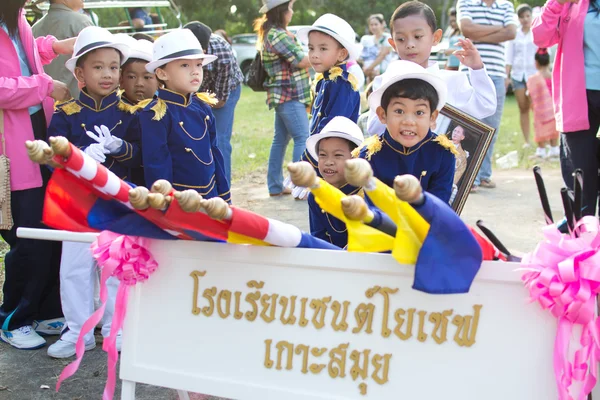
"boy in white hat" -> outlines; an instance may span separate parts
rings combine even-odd
[[[386,127],[384,133],[366,139],[361,148],[356,150],[354,155],[368,160],[373,168],[374,176],[391,187],[396,175],[411,174],[419,179],[423,189],[436,196],[446,203],[450,200],[454,176],[456,150],[452,142],[443,135],[439,136],[431,131],[430,127],[437,117],[446,100],[447,88],[443,79],[429,72],[414,62],[399,60],[391,63],[385,73],[381,75],[381,86],[370,95],[369,100],[370,109],[375,111],[379,119]]]
[[[64,136],[98,162],[102,163],[122,179],[129,179],[131,169],[141,166],[140,132],[137,117],[123,110],[118,92],[120,66],[127,60],[129,49],[126,45],[117,41],[111,33],[102,28],[91,26],[81,31],[75,43],[73,57],[66,62],[66,67],[72,72],[83,87],[78,98],[58,105],[48,129],[48,136]],[[68,330],[62,334],[60,339],[48,348],[48,355],[54,358],[67,358],[75,355],[75,344],[84,323],[94,312],[94,283],[97,278],[96,267],[88,245],[79,243],[63,242],[60,270],[61,302]],[[102,331],[104,338],[109,336],[118,280],[112,278],[108,281],[109,295]],[[86,351],[92,349],[96,346],[92,331],[84,337]],[[120,337],[117,341],[117,347],[120,348]]]
[[[165,179],[170,182],[176,190],[194,189],[207,199],[218,196],[230,203],[230,188],[224,172],[223,157],[216,144],[216,127],[211,105],[216,104],[216,99],[198,91],[203,79],[203,66],[217,59],[212,55],[206,55],[195,35],[189,29],[179,29],[170,32],[156,40],[153,47],[153,60],[145,66],[148,72],[154,73],[164,87],[159,88],[157,98],[138,104],[142,109],[139,115],[143,138],[144,175],[147,185],[152,185],[157,179]]]
[[[309,127],[309,135],[318,134],[334,117],[341,116],[346,117],[356,124],[360,110],[360,95],[358,91],[358,83],[355,77],[348,72],[347,61],[358,59],[361,53],[362,46],[356,43],[356,35],[352,27],[344,19],[332,14],[325,14],[317,19],[311,27],[300,29],[298,33],[299,38],[304,42],[308,41],[309,53],[309,60],[313,68],[318,74],[315,79],[314,99],[311,112],[312,116]],[[308,161],[317,169],[316,159],[312,157],[308,149],[303,156],[303,160]],[[295,189],[293,193],[296,198],[303,198],[308,194],[308,190]]]
[[[311,136],[307,140],[306,145],[307,151],[312,159],[316,160],[319,173],[326,182],[339,189],[346,195],[358,194],[362,189],[349,185],[346,181],[344,173],[345,161],[352,158],[352,151],[363,143],[363,135],[359,127],[352,121],[345,117],[338,116],[334,118],[323,128],[321,132]],[[346,247],[348,240],[348,236],[345,223],[322,210],[317,203],[311,192],[308,196],[310,229],[312,235],[342,248]]]
[[[154,74],[146,71],[146,64],[152,61],[152,55],[153,43],[144,39],[137,40],[130,36],[125,34],[118,34],[117,36],[123,35],[120,39],[130,47],[130,55],[126,62],[122,65],[121,70],[120,87],[123,91],[121,98],[124,103],[129,106],[137,105],[140,101],[153,98],[158,89],[158,82]]]

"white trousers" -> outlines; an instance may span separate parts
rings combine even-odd
[[[95,283],[98,279],[97,266],[92,256],[89,243],[63,242],[60,270],[60,289],[62,310],[69,330],[62,335],[61,339],[75,344],[85,322],[95,311],[94,303]],[[112,277],[107,280],[108,297],[106,307],[102,322],[102,335],[107,338],[110,333],[112,318],[114,311],[116,295],[119,284],[119,279]],[[93,341],[93,329],[85,337],[85,344]]]

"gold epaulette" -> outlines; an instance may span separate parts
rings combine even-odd
[[[458,156],[458,152],[453,142],[448,139],[445,135],[437,135],[437,137],[432,141],[436,142],[456,156]]]
[[[154,99],[146,99],[141,101],[136,105],[131,107],[133,113],[141,109],[145,109],[153,100],[156,100],[156,104],[153,105],[150,110],[154,111],[154,116],[151,120],[160,121],[164,117],[166,113],[167,107],[166,103],[160,98]]]
[[[197,98],[206,103],[212,107],[218,103],[218,99],[217,99],[215,94],[213,93],[203,92],[205,93],[196,93]]]
[[[366,156],[366,160],[370,160],[372,155],[373,155],[380,151],[382,147],[382,140],[378,135],[374,135],[364,140],[361,146],[356,148],[352,151],[352,155],[355,159],[359,156],[363,149],[367,148]]]
[[[118,109],[125,112],[132,114],[133,114],[137,111],[137,107],[136,106],[125,103],[123,100],[120,100],[118,104]]]
[[[65,102],[59,104],[55,104],[55,109],[57,110],[61,110],[67,115],[71,115],[79,113],[82,109],[82,107],[73,99],[72,99]]]
[[[329,79],[333,81],[334,81],[339,77],[343,75],[343,69],[337,66],[335,66],[329,70]]]

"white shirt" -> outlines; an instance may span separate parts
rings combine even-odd
[[[535,55],[538,48],[533,41],[533,34],[531,30],[526,34],[520,29],[518,28],[515,39],[507,43],[506,52],[506,64],[512,66],[511,71],[511,78],[517,81],[525,81],[537,72],[535,65]]]
[[[485,67],[478,70],[469,69],[470,75],[470,83],[466,74],[458,71],[440,70],[437,62],[432,62],[427,69],[427,71],[439,76],[446,82],[448,89],[447,99],[446,103],[475,118],[480,119],[493,115],[496,111],[497,103],[496,90],[494,84],[488,74]],[[367,124],[367,132],[371,135],[377,135],[381,134],[385,131],[386,126],[380,122],[375,110],[371,109],[369,112],[369,116]],[[451,121],[448,117],[444,116],[440,113],[436,121],[436,127],[433,131],[440,134],[446,134]],[[373,85],[374,90],[381,86],[381,76],[377,76],[374,80]]]

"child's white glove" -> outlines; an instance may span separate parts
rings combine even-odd
[[[100,163],[103,163],[106,159],[105,153],[106,151],[103,145],[99,143],[94,143],[85,148],[84,153],[86,154],[96,161]]]
[[[110,131],[107,126],[102,125],[99,127],[94,125],[94,130],[96,131],[97,135],[90,131],[86,131],[87,135],[98,143],[102,145],[108,152],[108,154],[113,154],[119,151],[123,144],[123,140],[115,136],[111,135]]]

